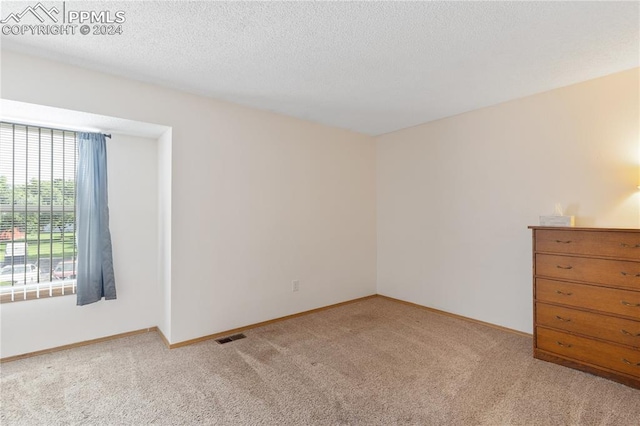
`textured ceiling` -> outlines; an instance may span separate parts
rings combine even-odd
[[[127,14],[122,36],[75,36],[2,36],[3,48],[35,54],[94,69],[348,129],[376,135],[639,66],[640,2],[177,2],[65,2],[66,10],[122,10]],[[2,2],[2,19],[36,2]],[[41,2],[48,7],[62,2]]]

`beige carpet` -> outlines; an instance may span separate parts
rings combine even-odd
[[[177,425],[206,424],[235,425],[509,425],[640,425],[640,391],[601,378],[533,359],[529,338],[436,314],[379,297],[246,331],[247,338],[222,345],[211,341],[168,351],[155,332],[8,363],[1,365],[1,425],[131,424],[136,425],[156,424]]]

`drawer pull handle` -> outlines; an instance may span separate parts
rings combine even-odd
[[[562,347],[570,348],[573,346],[570,344],[566,344],[559,341],[557,341],[556,344]]]
[[[640,367],[640,363],[631,363],[633,362],[626,360],[628,359],[623,358],[622,361],[627,364],[632,366],[639,367]]]
[[[555,240],[556,243],[568,244],[572,242],[571,240]]]
[[[571,319],[567,318],[564,318],[560,316],[557,315],[554,317],[558,320],[565,322],[571,322]]]
[[[621,303],[626,306],[635,307],[640,307],[640,303],[633,303],[627,302],[623,300]]]
[[[640,248],[640,244],[631,245],[624,243],[619,244],[623,247],[628,248]]]
[[[573,268],[572,266],[565,266],[557,265],[556,267],[559,269],[569,270]]]
[[[570,296],[574,293],[571,292],[565,292],[558,290],[556,290],[556,293],[561,295]],[[625,304],[625,302],[622,303]]]
[[[622,334],[633,337],[640,337],[640,333],[634,334],[623,329],[621,330]]]
[[[634,273],[628,273],[623,271],[622,270],[621,275],[625,276],[640,277],[640,273],[632,274]]]

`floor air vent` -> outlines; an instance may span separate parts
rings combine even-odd
[[[240,333],[241,334],[237,334],[215,340],[217,343],[222,344],[228,343],[232,341],[242,339],[247,337],[244,334]]]

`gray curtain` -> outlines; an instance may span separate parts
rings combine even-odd
[[[77,305],[84,305],[96,302],[102,299],[116,299],[116,291],[113,264],[112,247],[109,224],[107,173],[107,157],[105,135],[98,133],[78,133],[78,161],[76,211],[78,263],[77,272]]]

